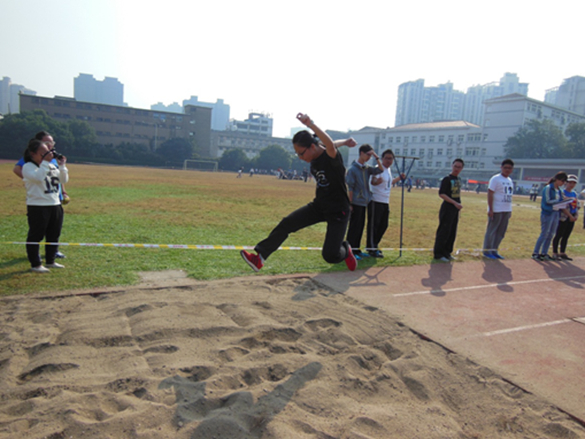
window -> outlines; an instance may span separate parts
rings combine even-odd
[[[432,148],[428,150],[428,157],[433,157],[434,150]]]
[[[438,161],[435,163],[435,167],[440,168],[441,166],[441,162]]]
[[[395,152],[396,155],[400,154],[400,148],[396,148],[394,152]]]
[[[426,136],[421,136],[421,143],[425,143],[426,141]]]
[[[424,157],[425,151],[423,148],[420,148],[419,151],[419,155],[420,157]]]
[[[412,138],[412,142],[414,143],[417,142],[417,136],[413,136]]]
[[[401,142],[401,137],[399,136],[396,137],[396,142],[399,143]]]
[[[429,136],[429,143],[431,143],[435,141],[435,136]]]
[[[393,143],[393,137],[389,137],[389,138],[388,142],[391,143]]]
[[[460,135],[458,135],[458,140],[457,138],[458,143],[460,143],[464,141],[464,135],[462,134]]]
[[[453,151],[452,148],[448,148],[446,151],[446,155],[449,157],[451,157],[453,155]]]
[[[430,167],[428,168],[432,167],[432,161],[427,161],[427,167]]]
[[[443,155],[443,150],[442,148],[438,148],[437,151],[437,155],[440,156],[438,155]]]
[[[443,141],[444,143],[444,137],[445,137],[444,135],[440,135],[439,137],[438,135],[438,141],[442,143]]]
[[[451,165],[447,160],[445,163],[445,166],[443,167],[447,168],[451,167]]]
[[[415,156],[416,154],[416,150],[417,149],[413,148],[411,150],[411,156]]]

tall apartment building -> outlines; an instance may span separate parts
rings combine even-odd
[[[80,73],[78,77],[74,78],[74,98],[79,101],[115,105],[124,106],[123,85],[117,78],[106,77],[101,81],[96,80],[93,75]]]
[[[0,81],[0,114],[20,113],[20,105],[19,94],[23,93],[31,95],[36,95],[35,91],[28,89],[24,86],[12,83],[10,77],[3,77]]]
[[[511,93],[516,93],[527,95],[528,89],[528,83],[520,83],[517,75],[512,73],[505,73],[498,83],[471,86],[465,93],[453,89],[453,85],[449,82],[435,87],[424,87],[424,79],[404,83],[399,85],[395,124],[397,126],[414,123],[423,123],[447,120],[464,120],[480,126],[483,122],[484,106],[485,100]]]
[[[183,106],[191,105],[203,107],[212,108],[212,123],[211,121],[212,130],[222,131],[227,129],[229,124],[230,116],[230,106],[224,103],[223,99],[219,99],[214,103],[203,102],[199,101],[197,96],[192,96],[187,100],[183,100]]]
[[[546,91],[545,102],[558,106],[579,114],[585,115],[585,77],[579,76],[575,76],[570,78],[565,79],[560,86]]]
[[[258,113],[249,113],[248,119],[243,121],[231,120],[228,126],[228,130],[241,132],[243,133],[260,135],[261,136],[272,137],[273,124],[273,120],[268,114]]]

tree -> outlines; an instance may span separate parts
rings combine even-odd
[[[97,138],[95,130],[88,122],[80,120],[73,120],[68,123],[68,128],[73,138],[73,142],[72,143],[73,149],[72,153],[76,156],[81,157],[90,157],[94,156],[94,151],[97,145]]]
[[[171,138],[161,144],[159,148],[154,152],[163,159],[163,164],[167,162],[182,164],[186,159],[192,159],[195,151],[194,144],[184,138]]]
[[[275,170],[279,168],[289,169],[291,165],[291,155],[282,146],[276,145],[271,145],[261,150],[255,160],[257,168],[268,170],[272,169]]]
[[[585,123],[581,122],[582,123],[573,123],[568,126],[565,133],[568,138],[567,150],[571,158],[585,158]]]
[[[550,119],[538,120],[534,119],[527,122],[527,124],[519,129],[514,136],[509,138],[504,146],[507,156],[513,158],[532,158],[536,159],[547,158],[561,158],[567,156],[566,140],[561,129],[557,126]]]
[[[28,144],[28,141],[38,132],[43,130],[50,133],[58,144],[58,148],[66,155],[73,142],[73,137],[69,131],[67,125],[53,119],[43,110],[34,110],[19,113],[6,115],[0,122],[0,156],[11,159],[20,159]]]
[[[220,169],[230,171],[236,171],[243,167],[247,169],[250,165],[250,161],[244,152],[240,149],[227,149],[222,155],[219,161],[218,165]]]

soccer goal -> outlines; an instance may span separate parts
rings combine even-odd
[[[188,160],[190,159],[184,161],[183,170],[191,170],[210,171],[214,172],[218,170],[218,164],[216,161],[204,160]]]

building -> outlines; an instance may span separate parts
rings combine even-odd
[[[119,82],[117,78],[106,77],[101,81],[96,80],[93,75],[80,73],[78,77],[74,78],[74,97],[77,101],[86,102],[106,104],[111,105],[124,106],[124,97],[123,84]]]
[[[30,95],[36,95],[35,91],[28,89],[24,86],[12,83],[10,77],[3,77],[0,81],[0,114],[4,114],[19,113],[20,109],[19,93],[24,93]]]
[[[269,114],[251,112],[245,121],[230,120],[227,129],[231,131],[237,131],[241,133],[252,134],[269,137],[272,137],[273,121]]]
[[[517,188],[522,188],[525,192],[531,188],[533,184],[538,184],[540,188],[544,187],[553,176],[559,171],[563,171],[569,174],[573,174],[577,176],[579,181],[575,189],[578,193],[585,188],[585,159],[549,159],[545,160],[539,159],[514,159],[515,164],[514,169],[514,179]]]
[[[180,138],[193,139],[203,157],[216,157],[211,148],[211,108],[188,105],[185,109],[185,114],[147,110],[123,106],[118,106],[79,101],[73,98],[63,97],[50,98],[46,97],[20,94],[20,106],[22,111],[31,111],[37,109],[45,110],[49,116],[59,121],[66,122],[73,120],[80,120],[85,121],[95,129],[98,141],[101,145],[110,144],[116,145],[125,142],[144,144],[155,150],[161,143],[172,138]]]
[[[535,119],[550,119],[564,131],[570,123],[585,122],[585,116],[520,94],[512,94],[491,99],[485,102],[485,108],[483,134],[484,139],[483,144],[488,151],[488,155],[494,159],[494,164],[504,159],[504,146],[509,138],[515,135],[517,131],[529,121]]]
[[[213,157],[220,158],[224,152],[230,149],[240,149],[246,154],[248,158],[254,158],[263,149],[272,145],[279,145],[292,154],[294,153],[294,149],[292,145],[291,139],[270,137],[264,135],[254,134],[238,131],[211,131],[211,139],[212,149],[215,155]]]
[[[223,99],[219,99],[214,103],[203,102],[199,101],[197,96],[191,96],[190,99],[183,101],[183,106],[192,105],[196,106],[212,108],[212,120],[211,124],[212,130],[222,131],[228,129],[230,118],[230,106],[224,103]]]
[[[370,143],[379,155],[386,149],[392,149],[397,158],[395,166],[402,166],[401,157],[405,157],[404,162],[408,168],[415,159],[410,174],[413,178],[423,178],[429,181],[436,182],[450,172],[452,163],[455,158],[462,158],[465,163],[465,178],[483,179],[486,175],[491,175],[493,158],[489,156],[483,142],[482,127],[463,121],[445,121],[417,124],[410,124],[392,128],[383,129],[368,127],[348,134],[360,144]],[[358,156],[358,148],[350,148],[349,162],[356,160]]]
[[[464,93],[459,91],[453,90],[453,84],[449,82],[435,87],[424,87],[424,80],[420,79],[416,81],[404,83],[399,85],[395,124],[397,126],[413,123],[420,123],[431,122],[441,120],[455,120],[460,119],[461,115]]]
[[[162,102],[158,102],[157,104],[151,105],[150,109],[154,111],[172,112],[175,113],[184,113],[184,109],[183,106],[176,102],[172,102],[174,103],[168,105],[164,105]]]
[[[560,86],[546,91],[545,102],[561,107],[581,115],[585,115],[585,77],[579,76],[575,76],[564,80]]]
[[[450,82],[434,87],[425,87],[423,79],[404,83],[399,86],[396,113],[395,126],[416,123],[423,123],[447,120],[464,120],[477,125],[483,125],[484,105],[485,100],[513,93],[528,95],[528,84],[519,82],[518,75],[506,72],[499,82],[469,87],[466,93],[455,90]]]

